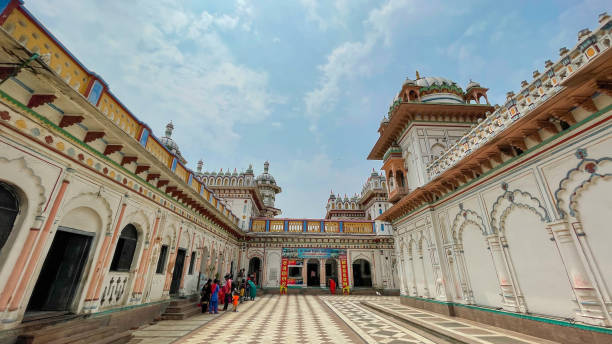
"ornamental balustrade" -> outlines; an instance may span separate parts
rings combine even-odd
[[[572,50],[562,49],[562,57],[555,65],[549,61],[546,66],[548,70],[542,74],[534,71],[534,81],[530,84],[524,83],[522,92],[515,96],[511,92],[506,103],[482,120],[471,130],[440,156],[429,164],[426,169],[429,179],[432,180],[460,162],[467,156],[480,147],[490,141],[521,118],[527,115],[541,104],[564,89],[561,83],[570,77],[603,52],[610,48],[612,21],[609,21],[593,34],[582,36],[579,44]]]
[[[375,234],[374,221],[369,221],[365,220],[361,221],[337,220],[289,219],[272,219],[260,218],[251,221],[250,232],[267,233],[314,233],[355,234]]]

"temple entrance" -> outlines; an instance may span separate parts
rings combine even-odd
[[[173,273],[170,289],[170,294],[173,295],[178,294],[180,287],[181,280],[183,271],[186,253],[186,250],[182,249],[178,249],[175,263]]]
[[[372,287],[372,278],[371,273],[370,264],[367,260],[363,259],[357,259],[352,263],[353,271],[353,275],[354,287]]]
[[[336,259],[327,259],[325,263],[326,286],[329,287],[329,280],[332,279],[335,281],[337,287],[339,286],[338,279],[338,263]]]
[[[261,261],[258,257],[254,257],[249,260],[248,275],[254,278],[254,283],[258,286],[260,286],[260,277],[261,265]]]
[[[28,305],[27,311],[65,311],[70,310],[81,278],[82,273],[88,257],[92,237],[89,233],[63,227],[59,227],[50,247]]]
[[[320,285],[319,265],[318,261],[314,260],[309,260],[307,263],[307,286],[311,287],[311,286],[315,287],[313,286],[319,287]]]

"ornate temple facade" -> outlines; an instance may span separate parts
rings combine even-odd
[[[542,72],[535,70],[531,81],[523,81],[518,93],[510,92],[502,106],[488,105],[487,89],[471,81],[464,90],[449,79],[417,76],[404,82],[379,127],[380,136],[369,154],[369,159],[380,160],[388,182],[390,208],[376,219],[392,222],[399,267],[402,303],[485,322],[551,339],[551,331],[566,331],[573,339],[585,330],[607,331],[595,326],[612,327],[612,268],[609,244],[612,240],[607,214],[612,210],[612,129],[610,125],[612,114],[612,19],[605,13],[599,17],[599,27],[593,32],[587,29],[580,31],[577,44],[572,49],[562,48],[556,62],[546,61]]]
[[[398,290],[392,231],[388,222],[372,220],[387,207],[384,177],[373,173],[355,204],[362,210],[359,218],[279,219],[281,212],[275,205],[276,196],[282,190],[270,172],[269,162],[265,162],[263,172],[256,177],[251,166],[243,172],[232,171],[205,172],[201,160],[193,172],[173,136],[174,130],[180,131],[181,123],[168,123],[162,137],[156,136],[151,128],[127,109],[100,76],[88,69],[73,55],[17,0],[0,2],[0,120],[0,330],[20,328],[21,324],[43,314],[132,314],[117,322],[126,329],[154,319],[171,297],[196,294],[204,279],[247,270],[262,287],[278,292],[279,287],[321,289],[332,277],[344,288],[360,287]]]

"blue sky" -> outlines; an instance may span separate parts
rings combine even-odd
[[[414,78],[416,69],[423,76],[441,76],[455,81],[464,88],[471,78],[489,89],[489,101],[502,104],[506,91],[518,91],[522,79],[530,80],[533,70],[542,70],[546,59],[557,60],[559,47],[574,47],[579,29],[597,27],[597,14],[611,9],[606,1],[503,1],[319,0],[283,1],[259,0],[211,1],[27,0],[25,6],[89,68],[103,77],[115,95],[140,119],[149,124],[157,136],[161,138],[166,122],[173,120],[175,127],[174,137],[192,170],[200,157],[204,160],[205,170],[245,169],[252,162],[257,173],[261,173],[265,159],[270,161],[270,170],[283,190],[276,200],[285,217],[322,217],[329,192],[352,194],[360,191],[372,168],[380,168],[381,161],[367,161],[366,157],[378,137],[377,128],[391,101],[406,77]]]

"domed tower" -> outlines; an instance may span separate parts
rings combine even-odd
[[[264,164],[264,172],[255,178],[255,182],[259,189],[261,193],[263,198],[263,202],[265,206],[271,208],[275,208],[275,195],[279,193],[283,190],[276,184],[275,178],[269,173],[269,163],[267,160]]]
[[[174,127],[172,122],[169,122],[166,126],[165,135],[160,139],[160,143],[163,145],[173,154],[186,166],[187,162],[181,154],[178,145],[171,137]]]

